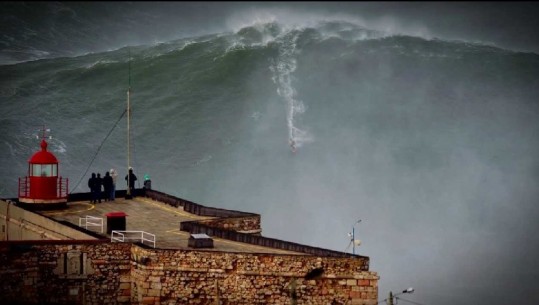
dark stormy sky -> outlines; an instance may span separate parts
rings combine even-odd
[[[21,3],[0,3],[0,63],[15,62],[41,57],[70,56],[119,48],[128,44],[133,45],[168,41],[172,39],[233,30],[257,20],[270,21],[274,18],[280,22],[304,24],[322,18],[329,18],[353,21],[372,29],[424,37],[484,43],[510,50],[539,53],[539,4],[531,2],[224,2],[109,2],[55,3],[51,2]],[[504,304],[502,298],[510,294],[518,296],[505,299],[528,301],[528,305],[539,300],[539,294],[531,294],[537,285],[538,267],[535,249],[513,249],[508,245],[506,252],[517,251],[530,265],[529,272],[519,274],[531,285],[525,287],[508,283],[512,277],[512,266],[501,266],[487,256],[481,261],[462,261],[461,269],[445,275],[444,279],[427,287],[416,287],[416,293],[408,298],[414,302],[427,305],[444,304],[460,304],[463,299],[469,304]],[[391,274],[379,274],[382,278],[380,284],[379,299],[383,299],[389,290],[394,291],[408,287],[408,282],[397,283],[391,280]],[[485,252],[499,250],[495,240],[475,240]],[[405,251],[406,243],[397,240],[398,232],[387,232],[388,239],[393,239],[397,250]],[[474,264],[481,263],[492,266],[486,274],[474,274]],[[477,287],[460,287],[459,278],[478,279]],[[408,271],[411,283],[415,282],[414,265],[398,269]],[[452,299],[451,288],[459,289],[460,296]],[[486,277],[492,277],[490,288],[481,282]],[[468,248],[464,246],[456,252],[465,255]],[[441,267],[433,266],[432,273],[443,271]],[[537,245],[537,239],[527,236],[531,244]],[[371,257],[372,266],[377,267],[376,257]],[[425,260],[431,255],[442,255],[439,253],[425,253]]]

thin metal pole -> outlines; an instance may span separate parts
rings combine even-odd
[[[129,169],[130,171],[130,91],[131,89],[130,85],[131,81],[131,58],[130,47],[129,49],[128,72],[128,77],[129,77],[128,81],[127,100],[127,167],[128,171],[127,178],[127,186],[126,199],[131,199],[130,180],[131,179]]]
[[[352,233],[352,237],[353,251],[354,256],[355,254],[355,227],[353,227]]]
[[[353,245],[353,253],[355,256],[355,245],[356,247],[355,238],[355,225],[361,222],[361,219],[359,219],[359,220],[355,222],[352,228],[352,241],[351,241]]]
[[[130,167],[130,88],[128,88],[127,95],[127,166],[128,170],[127,181],[127,196],[131,196],[130,183],[130,175],[129,171]]]

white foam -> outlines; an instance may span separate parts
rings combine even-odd
[[[67,147],[65,143],[62,141],[54,138],[49,141],[51,142],[53,149],[53,151],[57,153],[63,154],[67,151]]]
[[[90,69],[94,68],[95,67],[100,65],[104,65],[113,63],[117,63],[119,61],[109,60],[99,60],[91,64],[85,66],[85,68]]]
[[[201,165],[199,164],[205,163],[211,160],[212,159],[212,155],[207,155],[202,158],[196,161],[195,161],[193,165],[196,166]]]
[[[277,92],[284,100],[286,104],[286,118],[288,130],[288,139],[295,141],[296,147],[300,147],[304,144],[314,140],[313,136],[306,131],[295,126],[295,118],[306,111],[306,107],[302,101],[296,98],[296,91],[292,84],[293,79],[292,74],[297,68],[297,62],[295,57],[297,53],[296,47],[297,45],[298,33],[291,33],[280,39],[279,56],[270,68],[273,73],[272,79],[277,86]]]
[[[385,37],[396,35],[406,35],[428,39],[431,39],[433,36],[427,27],[419,21],[409,21],[405,22],[394,16],[387,15],[377,18],[370,18],[368,19],[357,16],[344,13],[322,13],[307,12],[285,9],[271,8],[259,9],[251,9],[239,10],[227,20],[226,25],[230,30],[236,32],[245,27],[256,27],[260,24],[271,23],[277,23],[286,31],[309,27],[315,28],[322,23],[335,22],[348,23],[363,28],[367,31],[379,31],[378,35]],[[370,35],[366,32],[362,35],[360,35],[355,39],[370,39]]]

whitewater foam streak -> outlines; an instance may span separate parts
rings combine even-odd
[[[296,147],[300,147],[305,143],[313,142],[314,138],[306,131],[302,130],[295,126],[295,120],[296,116],[305,112],[305,106],[301,100],[296,99],[296,91],[292,84],[292,73],[296,70],[297,62],[295,58],[298,35],[299,31],[283,37],[279,47],[279,56],[270,68],[274,75],[273,75],[272,79],[278,87],[277,90],[278,95],[284,98],[287,108],[287,123],[289,140],[294,140]]]

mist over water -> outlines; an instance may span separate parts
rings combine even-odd
[[[417,292],[407,298],[423,304],[517,304],[538,299],[535,290],[538,266],[539,241],[533,234],[538,228],[539,139],[539,54],[514,52],[483,45],[390,34],[345,21],[337,20],[291,26],[277,21],[245,25],[233,31],[203,35],[68,58],[57,58],[0,66],[2,129],[0,196],[16,198],[17,178],[26,175],[28,158],[40,147],[34,136],[43,123],[53,131],[48,147],[60,161],[60,176],[69,177],[72,192],[87,192],[85,170],[107,134],[124,112],[131,60],[133,166],[139,179],[149,173],[155,189],[206,205],[260,213],[265,236],[344,251],[349,243],[348,233],[359,218],[355,233],[363,244],[355,252],[371,258],[371,269],[380,275],[379,300],[390,292],[413,286]],[[124,116],[110,134],[90,168],[89,173],[118,169],[121,177],[126,171],[126,122]],[[299,151],[291,153],[287,140],[295,139]]]

